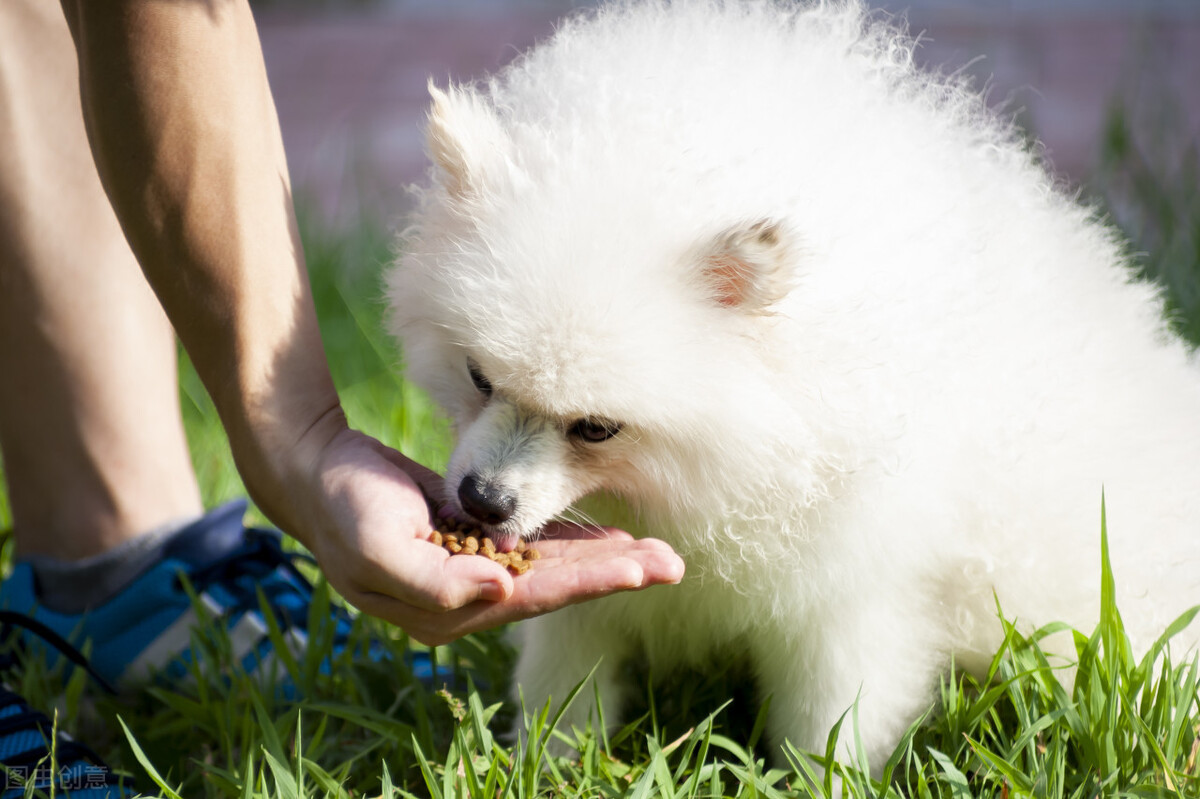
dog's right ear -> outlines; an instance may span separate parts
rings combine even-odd
[[[451,87],[444,93],[430,81],[428,88],[432,101],[426,132],[426,141],[430,156],[437,167],[437,176],[452,198],[465,199],[478,195],[485,186],[489,170],[501,167],[508,151],[508,141],[500,124],[493,111],[485,106],[476,93]]]
[[[795,251],[793,237],[784,224],[775,220],[764,219],[733,226],[714,238],[701,252],[701,277],[711,299],[719,305],[755,314],[767,314],[775,304],[785,297],[792,288],[792,262]]]

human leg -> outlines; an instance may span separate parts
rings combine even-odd
[[[128,248],[95,172],[82,121],[74,47],[60,11],[54,3],[0,3],[0,137],[7,145],[0,149],[0,364],[8,389],[0,393],[0,451],[3,455],[19,556],[42,555],[71,560],[97,555],[150,530],[200,515],[201,505],[180,420],[175,369],[175,347],[171,329]]]
[[[231,504],[204,514],[180,420],[173,331],[128,247],[98,177],[83,124],[75,48],[59,8],[42,0],[0,1],[0,163],[0,443],[13,512],[18,564],[0,586],[0,610],[33,620],[78,648],[88,640],[91,663],[107,681],[134,687],[162,670],[176,667],[189,648],[197,614],[177,575],[185,574],[207,612],[227,628],[234,653],[249,671],[273,661],[267,625],[258,600],[260,590],[290,642],[303,649],[313,591],[273,531],[246,530],[242,522],[244,504]],[[347,641],[349,617],[336,608],[331,615],[334,655]],[[416,676],[433,679],[422,663],[413,663]]]

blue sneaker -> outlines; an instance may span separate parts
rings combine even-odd
[[[262,594],[291,656],[299,660],[308,643],[310,607],[315,593],[312,585],[293,563],[300,556],[284,551],[279,532],[246,527],[243,523],[247,503],[237,500],[214,510],[176,534],[165,546],[161,559],[136,578],[114,598],[81,614],[60,614],[40,606],[33,571],[28,564],[18,563],[0,586],[0,608],[33,618],[77,647],[85,650],[92,669],[109,683],[128,688],[144,685],[157,676],[176,681],[188,675],[195,630],[203,625],[184,582],[191,587],[204,614],[218,621],[226,630],[234,659],[250,674],[283,674],[259,599]],[[329,605],[333,617],[332,640],[322,642],[322,649],[335,655],[345,650],[352,626],[351,616],[337,605]],[[417,679],[431,685],[434,677],[427,654],[412,653],[410,668]],[[367,655],[377,660],[383,654],[373,651]],[[57,653],[48,650],[47,657],[52,663]]]
[[[29,788],[43,792],[36,795],[52,795],[81,799],[122,799],[133,795],[121,777],[114,772],[90,749],[56,730],[47,715],[33,709],[17,694],[0,685],[0,787],[0,799],[13,799],[30,795]]]

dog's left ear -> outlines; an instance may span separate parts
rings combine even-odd
[[[772,220],[761,220],[735,226],[719,234],[701,253],[701,277],[712,299],[720,305],[741,310],[748,313],[769,313],[772,306],[786,296],[791,287],[793,247],[792,236],[782,223]]]
[[[427,148],[437,168],[435,174],[439,182],[443,184],[452,198],[459,200],[471,199],[482,193],[489,179],[502,170],[508,149],[508,141],[495,114],[476,93],[468,89],[451,87],[443,93],[430,80],[428,88],[432,100],[426,132]]]

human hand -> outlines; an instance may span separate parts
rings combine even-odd
[[[515,578],[503,567],[483,557],[455,557],[427,540],[432,527],[424,494],[440,496],[441,477],[363,434],[343,427],[322,447],[313,461],[304,517],[293,516],[288,530],[311,550],[331,585],[360,610],[399,626],[423,644],[440,645],[477,630],[493,627],[620,591],[679,582],[685,569],[682,561],[666,543],[653,539],[636,539],[624,532],[610,528],[573,528],[552,524],[547,538],[536,543],[542,557],[527,573]]]
[[[519,579],[485,558],[455,558],[423,539],[432,528],[417,480],[438,496],[437,476],[373,440],[347,428],[326,363],[292,203],[285,155],[249,4],[237,1],[217,15],[206,4],[132,3],[99,5],[75,0],[63,4],[77,45],[86,120],[95,162],[127,239],[218,409],[247,490],[269,519],[311,550],[334,588],[359,609],[401,626],[422,643],[441,643],[470,632],[618,591],[679,581],[684,565],[665,543],[633,540],[617,530],[596,530],[596,539],[539,544],[547,560]]]

